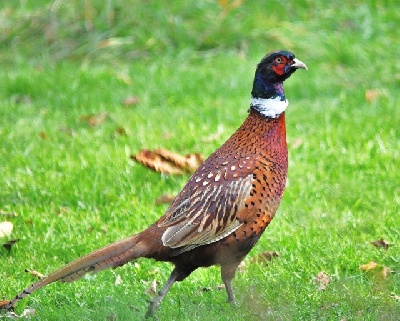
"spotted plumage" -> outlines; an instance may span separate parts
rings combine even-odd
[[[93,252],[63,267],[19,293],[6,307],[11,309],[17,301],[46,285],[56,281],[71,282],[80,278],[88,272],[96,272],[109,268],[115,268],[139,257],[145,257],[173,263],[175,267],[163,288],[151,303],[146,316],[153,315],[164,297],[174,282],[183,280],[197,268],[217,265],[221,266],[221,275],[225,285],[229,301],[235,301],[231,282],[238,266],[257,241],[274,216],[283,195],[286,180],[288,161],[285,122],[285,110],[288,104],[283,89],[283,81],[299,68],[307,69],[305,64],[295,58],[292,53],[285,51],[276,51],[265,56],[257,66],[253,86],[249,115],[240,128],[198,168],[161,218],[147,229],[142,232]]]

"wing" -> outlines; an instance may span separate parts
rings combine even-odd
[[[165,214],[157,223],[159,227],[167,227],[162,237],[163,244],[172,248],[183,248],[178,252],[181,253],[202,245],[213,243],[225,237],[233,232],[240,227],[242,223],[238,220],[236,214],[243,208],[252,188],[253,175],[252,172],[254,168],[253,162],[247,160],[248,164],[239,164],[227,166],[218,166],[212,171],[207,170],[207,163],[200,167],[198,171],[194,174],[168,209]],[[227,162],[223,162],[222,165],[227,165]]]

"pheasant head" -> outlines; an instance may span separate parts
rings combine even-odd
[[[251,108],[257,111],[266,117],[275,118],[283,112],[284,112],[288,104],[284,94],[283,81],[290,77],[298,68],[307,69],[307,67],[304,63],[297,59],[293,53],[286,51],[275,51],[268,54],[261,60],[256,69],[252,92]]]

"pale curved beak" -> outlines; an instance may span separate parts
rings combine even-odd
[[[309,69],[307,67],[306,64],[299,60],[295,58],[293,60],[293,64],[290,66],[297,69],[299,68],[307,70]]]

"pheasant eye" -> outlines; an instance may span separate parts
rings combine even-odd
[[[283,62],[283,59],[280,57],[279,57],[275,59],[275,63],[276,62],[279,64]]]

